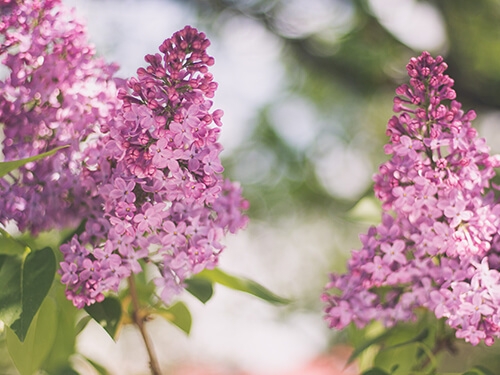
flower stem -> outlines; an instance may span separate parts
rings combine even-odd
[[[132,304],[133,311],[132,312],[132,317],[134,324],[138,327],[143,339],[149,358],[152,375],[161,375],[160,367],[153,347],[152,342],[146,331],[145,326],[145,317],[141,312],[141,310],[134,278],[132,274],[128,279],[129,288]]]

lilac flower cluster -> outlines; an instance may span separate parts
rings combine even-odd
[[[122,280],[144,269],[140,262],[154,264],[158,269],[156,282],[165,303],[180,291],[186,278],[206,268],[214,267],[223,248],[221,241],[226,232],[235,232],[246,224],[247,219],[242,213],[247,207],[238,185],[222,178],[222,167],[219,157],[222,147],[217,141],[220,130],[222,110],[211,111],[211,101],[217,86],[207,68],[215,62],[205,51],[210,44],[204,34],[188,26],[161,44],[159,54],[145,56],[149,66],[138,70],[138,77],[126,82],[113,77],[117,67],[96,58],[93,47],[87,43],[85,27],[57,0],[0,0],[0,59],[11,72],[0,84],[0,117],[4,138],[2,145],[5,161],[34,156],[59,146],[69,146],[41,162],[31,163],[0,180],[0,224],[15,222],[20,230],[35,234],[45,230],[76,227],[84,220],[84,230],[60,247],[65,260],[60,264],[61,281],[67,286],[66,296],[79,308],[102,300],[106,291],[117,291]]]
[[[98,202],[93,198],[98,192],[91,185],[82,182],[86,159],[94,152],[101,126],[113,126],[116,110],[121,104],[117,97],[117,86],[112,76],[117,67],[96,58],[93,47],[87,43],[85,26],[76,20],[74,14],[55,0],[28,0],[24,1],[2,0],[0,4],[0,59],[10,74],[0,82],[0,120],[3,132],[2,144],[4,160],[16,160],[40,154],[59,146],[69,146],[43,162],[29,163],[18,171],[0,180],[0,223],[5,224],[13,220],[22,231],[28,230],[35,234],[43,230],[74,226],[90,213],[101,210]]]
[[[360,328],[375,318],[388,326],[415,318],[414,308],[424,307],[434,312],[437,318],[444,318],[449,325],[456,330],[456,336],[475,345],[482,341],[489,345],[500,335],[500,259],[499,246],[500,208],[495,197],[496,186],[491,181],[500,162],[499,156],[491,156],[484,139],[479,138],[470,122],[476,117],[473,111],[464,113],[453,89],[453,80],[443,72],[448,67],[441,57],[433,58],[426,51],[417,58],[412,58],[407,66],[411,84],[398,87],[394,101],[394,111],[399,114],[389,120],[387,130],[390,141],[385,148],[386,153],[392,155],[391,159],[381,165],[378,174],[374,175],[376,196],[381,200],[383,209],[382,222],[361,236],[362,248],[352,252],[346,275],[333,274],[322,299],[327,303],[326,320],[331,328],[341,329],[353,322]]]
[[[222,110],[211,111],[213,96],[217,86],[208,70],[215,60],[205,52],[210,43],[203,33],[187,26],[162,43],[157,54],[145,56],[148,67],[138,69],[136,77],[128,80],[128,91],[122,88],[117,96],[124,102],[114,127],[100,130],[107,133],[102,142],[102,150],[88,163],[90,175],[105,168],[109,178],[98,186],[104,213],[88,217],[85,231],[61,247],[65,259],[61,264],[62,282],[67,285],[67,295],[78,308],[103,299],[106,291],[116,291],[123,279],[142,270],[141,261],[154,265],[159,272],[155,280],[161,298],[166,304],[182,290],[184,279],[206,268],[213,268],[223,247],[220,242],[226,232],[235,232],[246,224],[246,217],[241,214],[248,204],[242,199],[239,186],[221,178],[223,169],[219,157],[222,147],[217,141],[220,131]]]

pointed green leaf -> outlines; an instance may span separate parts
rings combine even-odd
[[[26,250],[26,245],[20,241],[12,237],[9,233],[4,230],[0,228],[0,254],[13,255],[19,255],[23,254]]]
[[[406,341],[393,345],[384,348],[383,350],[389,350],[408,345],[416,342],[420,342],[424,340],[428,337],[429,333],[429,329],[425,327],[425,329],[421,331],[418,335]]]
[[[22,262],[23,258],[20,256],[14,256],[0,255],[0,319],[7,325],[9,325],[16,321],[20,316],[22,311],[21,296],[21,278]]]
[[[146,272],[141,272],[135,275],[134,276],[135,283],[140,305],[150,305],[155,303],[155,297],[156,288],[154,282],[146,277]],[[124,290],[125,293],[129,293],[129,290]]]
[[[286,304],[290,303],[290,300],[281,297],[275,294],[253,280],[237,277],[224,272],[217,268],[210,270],[204,270],[193,277],[193,279],[200,278],[209,280],[213,282],[218,283],[232,289],[248,293],[273,304]]]
[[[391,374],[395,373],[400,366],[399,364],[395,364],[391,367],[390,374]]]
[[[203,303],[205,303],[210,300],[213,295],[213,284],[210,280],[201,278],[192,278],[184,281],[187,285],[186,290],[195,297]]]
[[[0,162],[0,177],[4,176],[10,172],[28,163],[29,162],[36,161],[54,154],[58,151],[65,148],[69,147],[69,145],[61,146],[47,152],[31,157],[14,161]]]
[[[75,321],[80,311],[65,297],[65,286],[61,283],[54,283],[47,298],[53,298],[57,306],[56,317],[57,325],[55,329],[55,337],[53,346],[51,351],[43,363],[42,368],[47,374],[56,375],[64,375],[77,374],[71,369],[70,362],[70,358],[75,352],[75,348],[77,332],[75,325]]]
[[[56,270],[56,265],[55,256],[51,248],[46,248],[41,250],[28,253],[23,262],[20,284],[21,314],[19,318],[9,326],[17,335],[21,341],[23,341],[33,318],[40,307],[48,292],[52,284]]]
[[[53,299],[49,297],[45,299],[33,320],[27,333],[24,342],[20,341],[16,332],[12,331],[11,329],[7,329],[6,334],[7,345],[9,353],[16,367],[21,375],[33,375],[35,371],[39,369],[41,365],[51,350],[55,337],[57,324],[56,305]]]
[[[390,330],[386,330],[388,331],[385,331],[379,335],[367,341],[360,346],[355,348],[355,349],[348,359],[346,365],[346,367],[350,364],[362,353],[371,346],[380,342],[384,340],[391,335],[392,331]]]
[[[429,361],[433,368],[437,368],[438,364],[438,362],[435,353],[424,343],[419,341],[417,342],[416,342],[418,349],[422,351],[427,357],[429,360]]]
[[[192,323],[192,318],[189,310],[185,304],[181,302],[178,302],[173,305],[167,308],[163,308],[157,309],[157,314],[158,314],[182,330],[189,335]]]
[[[56,271],[55,257],[53,252],[49,247],[39,251],[32,251],[22,256],[0,256],[0,286],[0,319],[15,332],[20,340],[23,341],[33,318],[40,307],[50,288]]]
[[[92,316],[88,315],[86,315],[79,320],[76,325],[76,333],[78,334],[82,332],[90,321],[93,319]]]
[[[117,298],[108,296],[102,302],[93,304],[85,307],[85,311],[95,320],[103,327],[113,340],[115,339],[117,334],[120,327],[120,323],[122,314],[122,309],[120,301]]]
[[[99,375],[110,375],[106,368],[94,361],[86,357],[84,357],[87,362],[97,371]]]

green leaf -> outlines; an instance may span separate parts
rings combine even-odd
[[[492,371],[485,367],[480,365],[477,365],[472,368],[472,370],[476,371],[472,374],[477,375],[495,375]]]
[[[346,365],[346,367],[350,364],[362,353],[371,346],[378,343],[383,341],[384,340],[392,334],[392,330],[387,330],[375,337],[367,341],[361,345],[355,348],[355,349],[348,359]]]
[[[181,302],[178,302],[173,305],[167,308],[161,308],[157,309],[156,313],[175,325],[187,334],[189,335],[192,323],[192,318],[189,310],[185,304]]]
[[[375,367],[373,368],[368,370],[362,373],[362,375],[389,375],[387,372],[377,367]]]
[[[6,334],[7,345],[9,353],[16,367],[21,375],[33,375],[34,372],[39,369],[41,365],[51,350],[55,337],[57,324],[56,305],[53,299],[49,297],[45,299],[36,316],[35,316],[23,342],[19,340],[17,333],[10,329],[7,329]]]
[[[102,302],[93,304],[85,307],[85,311],[95,320],[101,325],[114,341],[120,327],[120,323],[122,314],[122,309],[120,301],[117,298],[108,296]]]
[[[0,319],[14,331],[18,337],[20,341],[24,341],[31,322],[46,296],[52,284],[55,275],[56,269],[55,255],[49,247],[38,251],[32,251],[22,256],[5,256],[0,269],[0,284],[2,287],[0,290]]]
[[[92,316],[88,315],[86,315],[79,320],[76,325],[76,333],[78,334],[82,332],[90,321],[93,319]]]
[[[417,342],[421,342],[426,339],[429,335],[429,330],[430,329],[426,328],[425,329],[421,331],[418,335],[406,341],[393,345],[384,348],[383,350],[389,350],[397,348],[411,344]]]
[[[395,364],[391,367],[390,374],[392,374],[396,372],[396,371],[400,366],[399,364]]]
[[[144,305],[146,306],[155,304],[156,292],[156,288],[154,282],[146,277],[146,272],[141,272],[138,274],[134,275],[135,284],[137,293],[139,299],[140,305]],[[125,293],[128,294],[130,290],[124,290]],[[145,266],[142,267],[145,269]]]
[[[12,237],[9,233],[4,230],[0,228],[0,254],[13,255],[19,255],[23,254],[26,250],[26,245],[20,241]]]
[[[47,298],[53,298],[56,303],[57,308],[56,315],[57,324],[54,343],[51,351],[42,365],[42,369],[48,374],[55,375],[66,375],[75,374],[69,364],[70,358],[75,352],[75,346],[77,333],[75,325],[75,321],[80,311],[65,297],[65,286],[61,283],[54,283]]]
[[[421,342],[417,342],[418,349],[424,353],[427,357],[428,358],[430,363],[434,369],[437,368],[438,364],[436,356],[433,352],[425,343]]]
[[[21,280],[22,258],[21,256],[14,256],[0,255],[0,318],[5,324],[9,325],[16,321],[20,316],[22,311],[21,296],[20,298],[21,288]]]
[[[94,368],[98,373],[100,375],[109,375],[109,373],[106,369],[106,368],[94,361],[86,357],[84,357],[87,362],[94,367]]]
[[[9,326],[18,336],[21,341],[23,341],[33,318],[40,307],[48,292],[52,284],[56,270],[55,256],[51,248],[46,248],[38,251],[30,252],[24,259],[22,271],[22,279],[20,284],[21,288],[20,292],[21,296],[22,310],[21,317]]]
[[[187,285],[186,290],[203,303],[205,303],[210,300],[213,295],[213,284],[210,280],[201,278],[192,278],[184,281]]]
[[[65,148],[69,147],[69,145],[64,145],[66,146],[61,146],[53,149],[47,152],[31,157],[23,159],[12,161],[4,162],[0,162],[0,177],[4,176],[10,172],[30,162],[39,160],[52,155],[58,151]]]
[[[218,283],[232,289],[248,293],[273,304],[286,304],[290,303],[290,300],[281,297],[275,294],[253,280],[237,277],[224,272],[217,268],[210,270],[204,270],[191,279],[197,279],[199,278],[209,280],[215,283]]]

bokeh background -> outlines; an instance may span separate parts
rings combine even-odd
[[[154,320],[147,325],[166,374],[207,375],[247,374],[264,375],[319,374],[340,374],[348,354],[346,333],[329,331],[324,322],[320,296],[330,271],[343,271],[350,249],[359,247],[358,234],[379,221],[380,211],[372,192],[372,176],[384,159],[385,126],[392,113],[392,98],[396,87],[406,79],[405,66],[409,58],[426,50],[443,56],[449,65],[448,74],[455,80],[458,97],[466,109],[475,109],[479,116],[475,124],[495,152],[500,150],[500,2],[495,0],[86,0],[65,0],[87,24],[90,37],[100,55],[119,64],[121,77],[132,77],[147,53],[155,53],[163,40],[187,23],[206,32],[212,43],[209,52],[217,61],[212,71],[219,85],[214,106],[224,110],[221,142],[226,175],[241,182],[245,196],[250,202],[250,222],[246,230],[229,238],[220,266],[226,271],[253,279],[294,302],[284,307],[272,306],[250,296],[220,288],[206,306],[186,295],[181,297],[190,307],[195,322],[189,337],[164,321]],[[80,336],[78,348],[84,355],[101,364],[113,375],[148,375],[146,353],[135,329],[125,329],[115,344],[98,325],[89,325]],[[498,349],[482,349],[461,357],[460,362],[476,360],[481,355],[497,354]],[[81,374],[95,374],[76,358]],[[347,368],[343,374],[356,374],[355,368]]]

